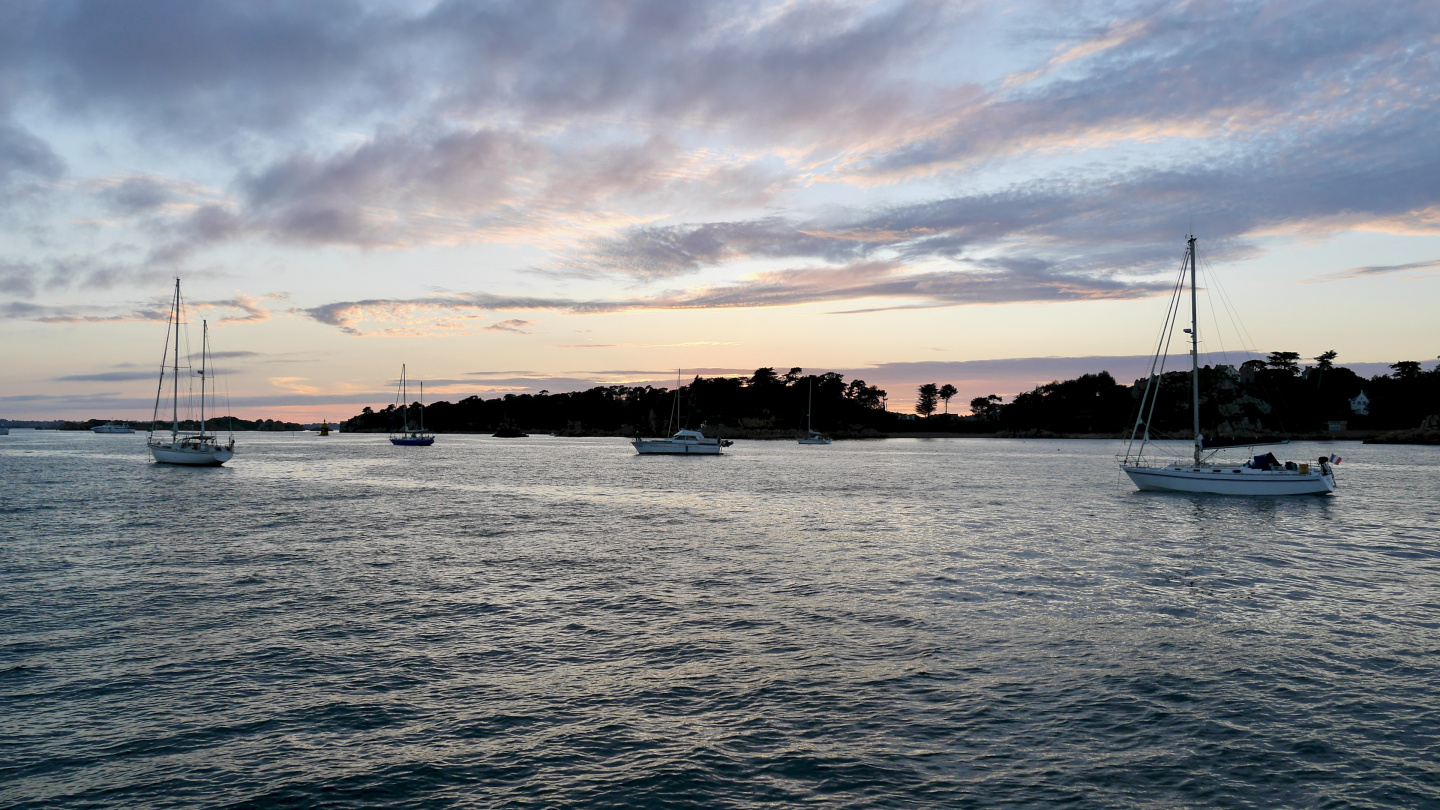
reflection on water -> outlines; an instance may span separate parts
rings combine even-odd
[[[842,442],[825,448],[742,441],[720,458],[637,457],[624,440],[441,436],[433,448],[393,448],[382,436],[241,434],[231,467],[203,470],[150,465],[140,436],[12,432],[0,445],[0,804],[117,805],[349,804],[726,805],[810,802],[893,805],[1082,802],[1107,806],[1417,804],[1436,796],[1437,588],[1440,451],[1347,445],[1337,494],[1329,497],[1235,498],[1139,493],[1117,473],[1111,442],[961,440]],[[1296,457],[1317,456],[1327,445],[1298,445]]]

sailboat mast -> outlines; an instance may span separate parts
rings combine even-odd
[[[406,376],[406,365],[402,363],[401,389],[402,419],[402,433],[409,433],[408,412],[408,390]]]
[[[172,445],[178,438],[179,429],[178,410],[178,356],[180,333],[180,281],[177,276],[174,301],[175,341],[175,351],[173,357],[172,380]]]
[[[425,429],[424,426],[424,407],[423,384],[423,379],[420,383],[420,403],[419,430],[423,433]]]
[[[1192,234],[1188,239],[1188,249],[1191,278],[1192,326],[1190,330],[1192,345],[1192,403],[1194,450],[1194,462],[1198,465],[1201,461],[1203,441],[1200,430],[1199,397],[1198,330],[1197,281],[1198,272],[1196,263],[1195,246],[1196,239]]]
[[[666,436],[672,436],[674,426],[678,421],[679,398],[681,383],[681,370],[677,368],[677,385],[672,404],[672,410],[667,425]]]
[[[813,406],[813,374],[809,381],[807,400],[807,431],[813,432],[812,424]]]
[[[202,319],[202,351],[200,375],[201,380],[200,403],[200,436],[205,436],[205,408],[206,356],[208,352],[208,320]]]

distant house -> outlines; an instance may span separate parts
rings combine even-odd
[[[1350,407],[1353,413],[1357,415],[1368,415],[1368,408],[1370,401],[1363,389],[1356,397],[1350,400]]]

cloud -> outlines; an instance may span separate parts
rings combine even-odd
[[[506,296],[493,293],[416,298],[401,289],[293,310],[357,334],[469,334],[490,311],[586,312],[836,304],[849,311],[1145,295],[1157,270],[1170,269],[1189,221],[1214,259],[1253,255],[1262,235],[1355,229],[1440,234],[1440,152],[1434,150],[1440,65],[1430,58],[1440,14],[1434,2],[1112,3],[1007,7],[911,0],[891,2],[638,0],[378,5],[358,0],[287,4],[161,2],[123,10],[96,0],[60,4],[11,3],[0,13],[0,185],[77,192],[47,245],[0,263],[0,294],[29,299],[63,290],[150,284],[226,244],[304,251],[332,245],[371,250],[493,241],[548,251],[539,271],[634,285],[588,298]],[[56,149],[99,147],[183,168],[206,181],[128,171],[61,183],[68,168]],[[43,302],[6,317],[134,319],[136,313]],[[1004,41],[1003,74],[968,68],[973,46]],[[123,232],[110,246],[84,251],[65,238],[83,220],[85,228]],[[270,307],[236,297],[220,323],[264,321]],[[837,188],[847,206],[819,206]],[[680,281],[709,270],[705,286]]]
[[[1329,281],[1358,278],[1407,272],[1440,269],[1440,259],[1415,262],[1396,265],[1370,266],[1357,267],[1318,276],[1308,280],[1312,282]]]
[[[316,395],[322,393],[318,385],[308,384],[308,378],[288,376],[268,377],[267,382],[274,387],[292,393],[306,395]]]
[[[507,319],[484,327],[485,330],[511,332],[521,334],[531,334],[525,328],[531,326],[535,323],[532,321],[520,319]]]
[[[157,370],[145,371],[136,370],[134,371],[119,371],[59,376],[50,379],[59,382],[116,382],[157,379]]]
[[[105,306],[73,305],[40,305],[23,302],[0,302],[0,317],[46,323],[169,322],[169,311],[163,301],[127,309]]]
[[[601,314],[646,310],[759,308],[880,299],[917,302],[933,306],[1112,299],[1143,297],[1167,290],[1169,284],[1109,280],[1054,272],[1050,267],[1026,269],[914,271],[896,262],[859,262],[840,267],[819,267],[763,272],[741,281],[653,295],[611,299],[582,299],[502,296],[484,293],[439,295],[415,299],[372,299],[336,302],[315,307],[291,309],[293,313],[359,336],[374,334],[363,329],[366,323],[397,323],[392,329],[425,331],[427,327],[451,328],[446,319],[470,311],[549,310],[577,314]]]
[[[58,179],[65,171],[65,164],[48,144],[29,131],[15,124],[0,120],[0,191],[7,195],[17,195],[27,184]],[[14,199],[0,199],[0,206],[14,203]]]
[[[146,303],[117,305],[43,305],[24,302],[0,302],[0,318],[52,323],[169,322],[171,302],[168,298],[156,298]],[[231,323],[260,323],[270,320],[270,310],[260,303],[264,299],[279,300],[287,297],[287,293],[270,293],[258,299],[240,293],[229,299],[207,300],[188,300],[183,303],[192,311],[202,313],[217,311],[223,314],[214,323],[220,325]],[[231,356],[250,355],[254,352],[227,353]]]

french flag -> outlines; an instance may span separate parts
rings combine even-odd
[[[1342,461],[1341,457],[1331,454],[1329,458],[1330,463],[1337,465]]]

